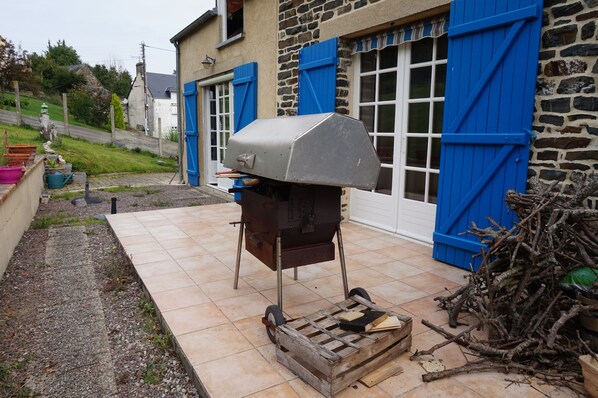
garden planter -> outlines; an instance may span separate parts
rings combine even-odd
[[[10,145],[6,147],[9,154],[31,154],[35,155],[35,154],[37,150],[37,146],[33,145],[21,144],[13,144],[15,145]]]
[[[31,165],[33,161],[34,155],[27,153],[10,153],[3,155],[5,158],[8,166],[14,166]]]
[[[582,371],[584,378],[584,386],[587,392],[590,397],[594,398],[598,397],[598,362],[593,358],[589,355],[584,355],[579,357],[579,361],[582,367]]]
[[[0,166],[0,184],[13,184],[17,183],[20,179],[23,171],[21,166]]]

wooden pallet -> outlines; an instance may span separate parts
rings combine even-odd
[[[326,396],[331,397],[356,381],[402,353],[411,349],[412,318],[389,311],[358,296],[353,296],[344,301],[305,317],[299,318],[277,327],[276,331],[277,351],[277,360],[296,374],[304,381]],[[342,330],[338,325],[337,315],[345,311],[360,311],[368,308],[387,312],[398,317],[404,325],[401,329],[371,333],[358,333]]]

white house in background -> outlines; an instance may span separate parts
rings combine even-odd
[[[144,68],[142,63],[137,63],[136,75],[127,98],[128,102],[127,111],[129,126],[141,131],[146,131],[146,116],[147,118],[147,134],[156,137],[159,135],[158,127],[160,124],[162,136],[166,135],[177,128],[177,101],[176,78],[175,74],[146,73],[147,83],[145,86],[143,74]],[[146,102],[148,110],[146,115],[144,109]]]

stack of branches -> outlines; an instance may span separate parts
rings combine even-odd
[[[455,335],[440,327],[424,320],[424,324],[442,334],[448,340],[425,351],[417,351],[413,357],[431,353],[453,341],[467,348],[477,358],[460,367],[424,375],[424,381],[430,381],[460,373],[491,370],[520,373],[537,376],[554,385],[564,385],[580,392],[582,379],[578,356],[588,353],[595,355],[580,337],[576,325],[576,317],[583,311],[598,310],[598,306],[583,305],[575,294],[563,290],[561,280],[569,272],[580,267],[596,268],[598,261],[598,211],[582,206],[586,199],[598,190],[598,175],[592,175],[579,183],[573,196],[568,197],[554,192],[554,185],[542,188],[534,187],[526,194],[508,191],[506,201],[519,220],[513,228],[508,229],[490,220],[491,227],[480,228],[473,224],[468,232],[478,236],[487,248],[481,255],[482,259],[480,269],[469,276],[469,282],[451,295],[436,298],[440,307],[448,311],[450,327],[457,327],[462,319],[473,320],[464,331]],[[487,331],[487,338],[481,339],[474,337],[474,329]]]

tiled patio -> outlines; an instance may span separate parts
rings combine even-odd
[[[275,360],[275,347],[267,337],[261,318],[267,306],[277,302],[276,274],[243,250],[238,290],[232,289],[238,229],[228,223],[240,219],[240,207],[233,203],[226,204],[111,215],[106,218],[128,254],[138,274],[182,352],[182,356],[211,397],[317,397],[321,395]],[[431,257],[431,248],[404,240],[360,225],[345,223],[342,227],[350,288],[358,286],[365,288],[376,303],[413,318],[413,342],[411,351],[427,349],[445,339],[420,323],[423,318],[440,325],[447,323],[446,312],[439,311],[433,298],[465,282],[464,271],[435,261]],[[503,397],[508,394],[516,397],[575,396],[571,393],[545,385],[513,383],[504,378],[521,380],[521,376],[490,373],[463,375],[426,384],[422,380],[423,368],[405,353],[397,360],[404,369],[403,373],[390,378],[369,389],[359,383],[342,391],[337,397]],[[298,282],[292,279],[292,270],[284,271],[283,308],[288,319],[310,314],[343,299],[339,259],[330,262],[300,267]],[[439,350],[434,355],[448,367],[463,365],[466,361],[463,350],[454,343]]]

